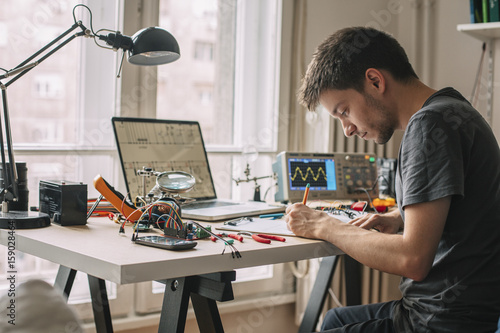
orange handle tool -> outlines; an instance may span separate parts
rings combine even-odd
[[[142,211],[138,210],[135,206],[128,202],[122,194],[114,189],[111,185],[104,180],[101,175],[97,175],[94,179],[93,183],[95,188],[115,207],[118,211],[131,221],[135,221],[139,220],[142,214]]]
[[[286,241],[286,238],[280,236],[264,234],[257,234],[256,236],[266,239],[270,240],[274,240],[284,242]]]
[[[234,239],[239,241],[242,242],[243,242],[243,236],[235,234],[228,234],[227,236]]]

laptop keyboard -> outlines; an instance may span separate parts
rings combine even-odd
[[[207,202],[196,202],[188,204],[182,207],[182,208],[189,209],[196,209],[209,208],[227,206],[234,205],[238,205],[239,203],[234,202],[214,201],[211,201]]]

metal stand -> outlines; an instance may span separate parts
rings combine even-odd
[[[242,179],[238,178],[239,179],[233,179],[238,186],[241,183],[245,183],[252,182],[252,180],[255,184],[253,201],[261,202],[260,190],[260,186],[261,187],[257,182],[258,180],[268,178],[272,178],[273,176],[272,175],[268,176],[255,177],[251,178],[250,177],[250,168],[248,163],[247,162],[246,167],[246,168],[244,172],[246,179]]]

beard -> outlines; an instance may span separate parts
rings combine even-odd
[[[374,142],[381,145],[387,143],[391,138],[394,133],[396,126],[396,119],[391,116],[389,110],[377,100],[367,93],[363,93],[366,103],[373,111],[377,116],[374,121],[370,122],[368,126],[378,132],[378,135]]]

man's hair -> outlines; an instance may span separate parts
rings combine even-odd
[[[302,85],[298,93],[299,102],[310,110],[314,110],[319,103],[320,96],[324,91],[332,89],[338,90],[353,89],[359,92],[364,92],[364,79],[366,70],[370,68],[380,69],[388,71],[395,80],[406,83],[418,78],[412,67],[404,50],[395,38],[386,33],[373,28],[361,27],[353,27],[340,30],[328,37],[317,49],[302,81]]]

